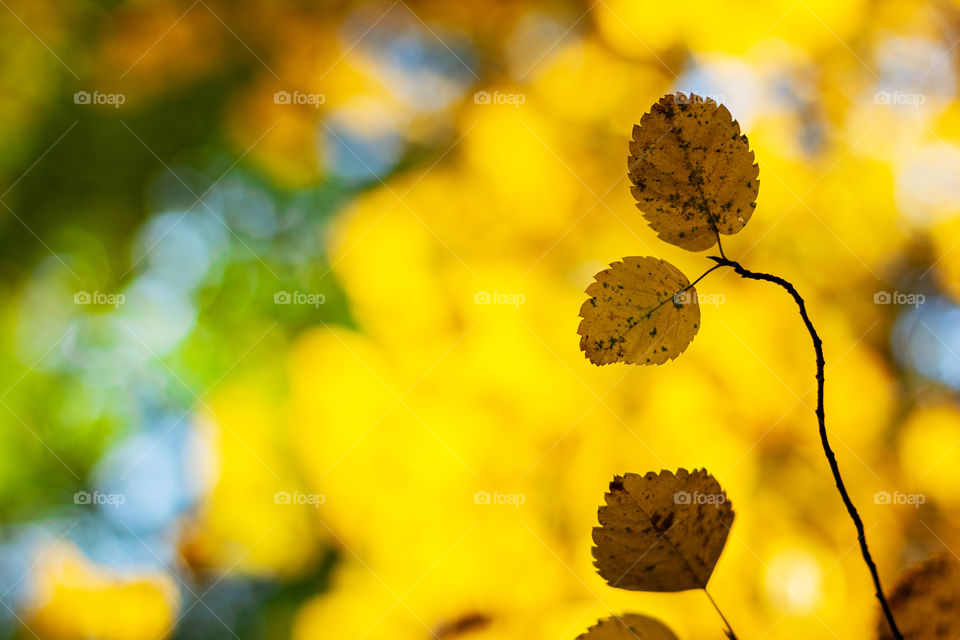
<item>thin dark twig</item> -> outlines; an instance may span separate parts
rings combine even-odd
[[[719,264],[712,267],[698,277],[693,282],[683,289],[683,291],[686,291],[693,287],[697,284],[704,278],[716,269],[726,265]]]
[[[713,271],[725,265],[717,264],[709,269],[698,277],[698,278],[679,291],[674,293],[670,296],[661,301],[654,307],[649,310],[646,314],[648,318],[656,311],[662,307],[668,302],[675,301],[676,303],[678,294],[684,293],[693,287]]]
[[[863,523],[845,487],[834,452],[829,442],[825,422],[824,398],[825,364],[821,340],[810,319],[803,299],[791,283],[780,277],[769,274],[750,271],[737,262],[724,257],[710,256],[719,266],[729,266],[742,278],[771,282],[785,289],[794,299],[798,306],[801,317],[811,337],[816,355],[817,372],[816,377],[818,385],[816,416],[818,420],[820,437],[823,449],[829,464],[838,490],[857,531],[861,553],[873,579],[876,594],[887,622],[896,640],[903,640],[881,586],[879,574],[868,547]]]
[[[726,631],[725,633],[730,640],[738,640],[729,622],[706,588],[704,586],[703,591],[719,615],[726,627]]]

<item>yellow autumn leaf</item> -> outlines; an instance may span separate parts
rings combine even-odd
[[[732,235],[741,230],[749,220],[755,208],[759,185],[757,167],[746,136],[741,134],[739,125],[724,106],[696,95],[667,94],[643,116],[639,125],[634,126],[628,161],[629,176],[633,185],[631,189],[638,207],[662,240],[691,251],[705,250],[718,242],[719,234]]]
[[[632,364],[661,364],[676,357],[685,350],[699,329],[700,313],[696,292],[682,272],[665,261],[650,257],[627,257],[595,275],[595,280],[585,291],[591,297],[583,303],[579,314],[583,319],[579,325],[580,347],[593,364],[601,365],[617,362]]]
[[[922,563],[905,571],[890,592],[889,603],[898,627],[905,640],[928,640],[936,638],[960,638],[960,563],[950,553],[943,553],[929,558]],[[878,622],[878,639],[883,640],[893,640],[893,635],[885,619],[881,616]]]
[[[660,621],[647,616],[636,614],[625,614],[621,616],[614,616],[601,620],[595,625],[589,628],[587,632],[578,636],[576,640],[678,640],[676,635]]]
[[[615,478],[598,513],[600,525],[593,530],[595,564],[600,574],[611,586],[629,590],[671,592],[705,587],[724,547],[734,516],[731,504],[717,481],[704,470],[679,469],[676,474],[665,470],[658,474],[651,472],[643,476],[630,473]]]

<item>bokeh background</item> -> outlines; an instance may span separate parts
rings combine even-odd
[[[655,614],[686,638],[722,638],[720,622],[702,594],[615,593],[593,572],[590,535],[605,488],[616,472],[707,467],[729,492],[738,516],[710,589],[742,638],[870,638],[877,619],[869,578],[815,435],[813,353],[792,301],[778,288],[716,272],[703,282],[702,330],[682,358],[659,368],[589,365],[577,348],[577,312],[593,274],[623,255],[663,256],[693,278],[711,263],[657,240],[633,205],[625,172],[630,127],[667,91],[694,91],[726,103],[747,133],[760,165],[760,203],[750,224],[724,248],[750,268],[782,274],[798,286],[826,343],[828,428],[885,581],[929,553],[957,548],[960,513],[960,103],[957,98],[960,10],[955,3],[882,0],[427,2],[1,0],[0,22],[0,633],[9,638],[571,639],[612,610]]]

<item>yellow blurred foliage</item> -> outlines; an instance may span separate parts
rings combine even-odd
[[[953,505],[960,490],[960,479],[955,472],[960,464],[960,411],[951,406],[932,406],[914,412],[906,423],[901,438],[902,456],[906,485],[942,504]]]
[[[313,526],[311,513],[317,506],[305,502],[298,504],[294,498],[303,490],[295,474],[283,461],[286,456],[281,433],[277,430],[280,420],[269,397],[247,383],[218,390],[205,404],[205,413],[197,428],[216,458],[208,462],[213,470],[209,494],[192,519],[186,523],[181,540],[181,550],[185,558],[195,569],[213,570],[218,576],[228,572],[266,576],[295,575],[309,568],[315,559],[324,535]]]
[[[166,637],[176,623],[180,601],[176,583],[171,576],[156,571],[122,574],[92,562],[70,543],[59,541],[40,556],[32,573],[34,592],[27,609],[27,623],[34,634],[57,640],[84,640],[90,638],[109,640],[153,640]]]
[[[889,311],[871,300],[890,263],[920,236],[936,249],[940,279],[960,301],[960,251],[950,192],[931,203],[928,219],[904,210],[901,174],[911,152],[956,143],[960,126],[956,105],[905,112],[873,100],[881,65],[867,52],[899,25],[924,34],[933,27],[911,7],[824,0],[719,3],[606,0],[571,18],[529,69],[505,67],[483,79],[467,76],[458,100],[430,111],[402,99],[396,70],[365,47],[376,35],[342,29],[341,19],[262,6],[244,19],[247,31],[270,15],[276,50],[228,105],[225,133],[233,146],[283,190],[314,186],[331,167],[329,122],[363,133],[399,131],[409,143],[444,141],[429,158],[404,157],[383,184],[374,178],[332,219],[324,248],[331,275],[344,288],[355,327],[313,325],[275,355],[286,364],[286,388],[279,392],[256,376],[233,376],[197,409],[196,428],[212,451],[209,492],[184,524],[180,550],[194,570],[287,578],[311,568],[328,545],[339,552],[328,592],[314,594],[296,614],[293,638],[425,638],[459,620],[478,619],[468,638],[572,639],[603,615],[630,609],[659,616],[685,638],[718,636],[719,625],[702,596],[613,593],[590,563],[591,530],[608,481],[616,472],[705,467],[724,485],[739,515],[710,587],[746,638],[861,637],[876,617],[868,577],[856,553],[854,531],[832,486],[816,433],[813,351],[793,302],[775,287],[718,271],[697,287],[719,301],[703,306],[700,333],[682,358],[655,371],[621,367],[593,368],[577,350],[577,313],[591,276],[619,256],[661,255],[693,279],[713,263],[658,242],[633,204],[625,175],[630,127],[665,91],[726,76],[744,78],[741,123],[761,166],[758,208],[745,232],[723,243],[728,254],[753,269],[782,274],[803,292],[826,346],[828,427],[852,493],[862,507],[879,565],[892,575],[904,541],[903,518],[869,500],[895,474],[949,510],[957,510],[960,419],[953,407],[920,408],[891,439],[901,407],[883,343]],[[53,638],[160,638],[173,620],[176,603],[159,577],[126,583],[70,552],[48,557],[39,573],[46,588],[30,619]],[[131,81],[144,85],[202,77],[231,35],[199,5],[161,45],[138,61],[136,44],[155,37],[180,14],[172,5],[139,4],[133,30],[115,24],[98,59],[113,74],[132,66]],[[486,5],[417,6],[427,43],[445,31],[488,33],[487,48],[497,50],[516,33],[491,27]],[[321,92],[327,99],[317,108],[277,104],[275,92]],[[521,104],[485,104],[469,99],[476,90],[524,97]],[[103,593],[131,604],[106,620]],[[692,61],[702,63],[700,80],[683,75]],[[297,495],[320,497],[314,505],[281,499]]]

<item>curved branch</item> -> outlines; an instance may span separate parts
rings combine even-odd
[[[834,452],[829,442],[825,422],[824,398],[825,364],[821,340],[807,312],[804,300],[792,284],[779,276],[751,271],[743,267],[739,262],[722,257],[709,256],[719,266],[730,266],[737,274],[746,279],[766,281],[779,285],[791,295],[797,304],[802,319],[811,337],[816,355],[817,372],[816,377],[818,386],[816,415],[818,420],[821,443],[832,472],[837,489],[856,528],[862,556],[871,574],[875,588],[875,593],[887,622],[896,640],[903,640],[881,586],[879,574],[868,547],[863,523],[845,487]]]

